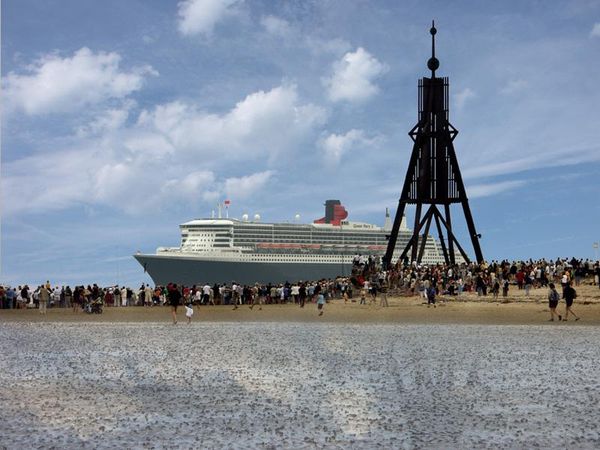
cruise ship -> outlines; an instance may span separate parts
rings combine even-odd
[[[346,220],[348,213],[339,200],[327,200],[325,204],[325,216],[310,224],[290,223],[262,223],[257,215],[251,221],[246,214],[241,220],[225,218],[195,219],[180,225],[181,242],[179,247],[159,247],[155,254],[134,254],[135,258],[158,286],[172,282],[187,285],[210,283],[229,284],[234,282],[242,284],[296,282],[303,280],[315,280],[350,275],[356,255],[382,257],[387,247],[387,237],[391,229],[391,221],[387,210],[384,227]],[[443,257],[434,238],[429,236],[426,243],[423,264],[443,262]],[[397,247],[401,253],[411,236],[404,217],[400,229]]]

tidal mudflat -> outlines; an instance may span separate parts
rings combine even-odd
[[[599,327],[463,325],[425,325],[198,322],[190,324],[142,323],[26,323],[3,323],[0,332],[3,349],[0,359],[0,406],[2,445],[8,448],[191,448],[412,448],[417,447],[462,448],[484,447],[599,448],[600,442],[600,332]]]

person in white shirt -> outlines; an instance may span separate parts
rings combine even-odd
[[[58,286],[56,287],[55,287],[53,292],[52,295],[52,305],[53,307],[57,307],[60,306],[60,301],[61,291]]]
[[[208,283],[203,286],[202,291],[203,289],[203,304],[207,304],[209,303],[213,305],[214,305],[214,303],[211,286]]]
[[[193,307],[191,302],[185,305],[185,310],[186,310],[185,314],[187,318],[187,323],[189,324],[191,323],[191,319],[194,313]]]
[[[233,283],[232,286],[232,299],[234,306],[234,310],[238,308],[238,304],[239,296],[238,289],[237,291],[238,285],[235,283]]]
[[[198,289],[197,289],[194,295],[194,303],[199,304],[201,304],[202,300],[202,290]]]

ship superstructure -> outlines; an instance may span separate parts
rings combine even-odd
[[[179,247],[158,247],[156,254],[138,254],[134,255],[157,285],[175,282],[188,285],[202,283],[260,283],[311,280],[350,275],[355,255],[371,256],[379,259],[385,252],[391,225],[388,212],[384,227],[346,220],[347,212],[338,200],[327,200],[326,205],[326,216],[310,224],[288,223],[263,223],[259,220],[219,218],[192,220],[180,225],[181,242]],[[434,263],[443,261],[443,256],[438,250],[437,242],[430,236],[427,240],[423,263]],[[403,219],[398,247],[405,245],[412,234]]]

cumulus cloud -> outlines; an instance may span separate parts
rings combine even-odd
[[[121,109],[107,109],[69,138],[63,138],[47,143],[46,147],[53,147],[52,152],[41,152],[3,165],[4,213],[10,216],[27,213],[60,210],[75,206],[106,206],[131,214],[138,214],[185,202],[212,202],[225,193],[238,198],[250,196],[260,190],[275,174],[271,170],[259,171],[251,168],[248,162],[266,164],[281,153],[288,152],[312,142],[326,116],[323,110],[313,105],[300,103],[295,86],[281,86],[268,91],[260,91],[249,95],[222,115],[208,113],[189,103],[175,102],[142,111],[135,122],[126,120],[132,114],[129,103]],[[200,161],[202,170],[189,169],[198,167]]]
[[[236,4],[240,3],[240,0],[186,0],[178,3],[178,14],[179,20],[178,27],[181,34],[189,36],[199,34],[210,35],[216,24],[231,12]]]
[[[204,155],[208,156],[217,152],[223,159],[250,159],[258,157],[267,157],[272,158],[283,152],[293,149],[295,142],[312,133],[314,128],[323,123],[327,117],[326,110],[313,104],[303,104],[299,101],[296,86],[280,86],[268,91],[259,91],[249,95],[228,112],[221,115],[204,112],[194,105],[178,102],[158,106],[151,111],[142,111],[138,122],[139,126],[162,136],[181,152],[193,152],[194,156]]]
[[[363,130],[352,129],[345,134],[337,134],[333,133],[326,137],[320,140],[319,145],[322,148],[325,161],[330,164],[338,164],[346,153],[359,146],[371,146],[375,141],[366,137]]]
[[[341,60],[334,63],[332,76],[324,80],[324,85],[326,86],[330,100],[335,102],[342,101],[358,102],[367,100],[378,93],[379,88],[372,82],[383,74],[388,70],[388,66],[380,62],[373,56],[363,48],[359,47],[355,52],[349,52],[344,55]]]
[[[590,33],[590,37],[600,37],[600,21],[599,23],[595,23]]]
[[[187,174],[183,173],[177,177],[166,180],[162,188],[162,192],[170,196],[174,194],[178,197],[191,200],[201,198],[205,198],[207,194],[207,189],[215,188],[215,175],[213,172],[205,170],[201,170],[197,171],[193,171]]]
[[[270,170],[265,171],[242,177],[234,177],[226,179],[224,188],[225,192],[229,198],[238,199],[250,198],[266,186],[274,174],[275,173]]]
[[[130,114],[130,110],[135,106],[135,102],[130,100],[123,103],[121,107],[108,109],[99,113],[90,123],[80,126],[76,131],[78,136],[82,137],[101,134],[118,130],[124,126]]]
[[[467,87],[454,95],[454,100],[457,110],[462,110],[467,102],[469,100],[476,97],[475,92],[471,89]]]
[[[85,47],[75,52],[73,56],[63,58],[56,54],[46,55],[26,67],[25,74],[9,73],[3,81],[3,90],[9,109],[21,110],[30,115],[61,112],[71,112],[88,105],[97,104],[111,98],[121,99],[140,89],[146,75],[158,73],[149,66],[137,67],[128,72],[122,71],[119,66],[122,57],[117,53],[95,52]]]

